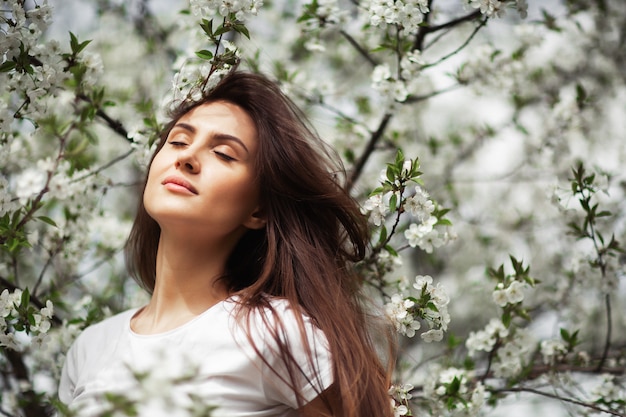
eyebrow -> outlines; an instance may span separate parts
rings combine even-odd
[[[247,147],[243,141],[239,138],[230,134],[222,133],[217,132],[212,134],[211,137],[216,140],[221,141],[232,141],[238,143],[248,154],[249,152]],[[180,128],[194,134],[197,132],[197,129],[193,126],[183,122],[178,122],[172,129],[176,128]]]

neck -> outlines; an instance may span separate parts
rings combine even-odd
[[[157,254],[155,288],[150,301],[146,307],[137,314],[132,324],[134,330],[140,333],[157,333],[173,329],[183,324],[229,296],[228,291],[219,278],[224,272],[226,261],[231,249],[225,245],[216,247],[189,240],[174,239],[167,235],[162,233],[159,243]]]

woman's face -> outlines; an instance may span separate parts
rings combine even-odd
[[[265,221],[259,214],[259,192],[255,177],[255,160],[258,144],[256,127],[249,115],[237,105],[223,101],[219,101],[198,106],[180,118],[170,132],[164,145],[155,156],[150,168],[144,195],[144,205],[149,215],[159,223],[163,232],[184,231],[189,238],[209,239],[219,243],[225,239],[236,242],[246,229],[263,228]]]

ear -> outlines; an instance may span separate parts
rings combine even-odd
[[[247,221],[243,225],[247,228],[256,230],[261,229],[265,226],[267,221],[266,216],[264,210],[257,208],[250,216]]]

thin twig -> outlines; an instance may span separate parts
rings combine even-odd
[[[603,353],[597,368],[599,371],[603,367],[608,355],[610,348],[612,336],[612,310],[611,305],[610,294],[607,293],[605,296],[605,301],[607,321],[607,329],[604,346]]]
[[[426,35],[430,32],[430,28],[429,24],[430,22],[431,12],[424,14],[424,22],[420,26],[416,35],[413,45],[413,50],[423,51],[423,46]],[[432,5],[432,0],[428,1],[428,8],[431,9]]]
[[[453,51],[446,55],[440,58],[436,61],[428,64],[423,67],[424,68],[435,66],[457,54],[467,46],[476,35],[481,28],[487,24],[488,18],[484,18],[480,23],[472,32],[466,40],[457,48]]]
[[[404,103],[414,103],[426,100],[439,95],[461,88],[463,86],[460,84],[454,84],[447,87],[422,95],[410,96],[406,99]]]
[[[0,275],[0,284],[5,288],[11,291],[15,291],[17,289],[21,289]],[[41,300],[31,293],[30,296],[30,302],[38,308],[41,309],[47,306]],[[55,324],[60,325],[63,323],[57,316],[53,315],[50,320]]]
[[[588,230],[585,231],[587,235],[591,240],[597,255],[596,261],[600,269],[601,275],[601,279],[605,280],[607,275],[606,268],[606,262],[604,258],[603,251],[598,242],[599,238],[595,228],[595,221],[587,217]],[[605,303],[607,319],[607,328],[604,345],[603,353],[597,367],[598,370],[603,367],[608,355],[610,348],[612,336],[612,313],[610,294],[605,294]],[[583,203],[585,201],[589,203],[592,196],[592,191],[588,190],[587,194],[584,193],[585,189],[581,183],[580,185],[581,205],[582,203],[585,210],[588,211]]]
[[[46,406],[42,404],[37,393],[32,388],[28,388],[20,392],[21,401],[23,405],[22,408],[25,417],[42,417],[49,416],[53,413]],[[1,349],[10,365],[14,376],[17,381],[30,381],[31,376],[25,363],[23,354],[8,348]]]
[[[116,133],[127,141],[132,143],[132,139],[129,136],[128,132],[120,121],[114,119],[105,112],[105,111],[98,107],[96,110],[96,115],[105,121],[107,126],[114,132]],[[84,94],[78,94],[77,98],[90,104],[94,105],[93,101],[89,97]]]
[[[378,142],[380,141],[393,115],[390,113],[386,113],[381,121],[377,130],[371,136],[363,152],[356,162],[349,177],[346,189],[350,191],[360,176],[368,159],[374,151]]]
[[[626,415],[612,410],[600,407],[594,404],[570,398],[560,396],[556,394],[553,394],[531,388],[518,387],[516,388],[510,388],[498,390],[494,392],[526,392],[561,401],[592,409],[593,410],[621,417]]]
[[[39,275],[37,280],[31,292],[34,295],[36,295],[39,287],[43,281],[43,279],[47,270],[52,263],[52,262],[61,250],[61,245],[58,245],[55,251],[51,253],[49,253],[49,256],[45,264],[42,268]]]
[[[384,242],[379,243],[373,250],[373,255],[377,254],[389,243],[394,235],[399,224],[401,219],[401,216],[403,212],[402,208],[399,205],[396,210],[397,211],[395,220],[391,230],[388,234]],[[401,205],[403,193],[404,195],[405,186],[402,186],[399,193],[399,200]]]
[[[473,20],[481,16],[481,12],[478,10],[467,15],[457,18],[445,23],[435,26],[427,27],[428,33],[432,33],[455,26],[459,24]],[[485,17],[485,22],[487,19]]]
[[[349,34],[343,30],[340,30],[340,34],[356,49],[358,53],[368,61],[374,67],[378,65],[378,63],[360,44]]]
[[[93,175],[95,175],[103,171],[117,163],[125,159],[133,153],[135,152],[135,149],[130,149],[130,150],[114,158],[105,164],[101,166],[94,170],[88,172],[82,176],[72,180],[72,182],[76,182],[81,181]]]

